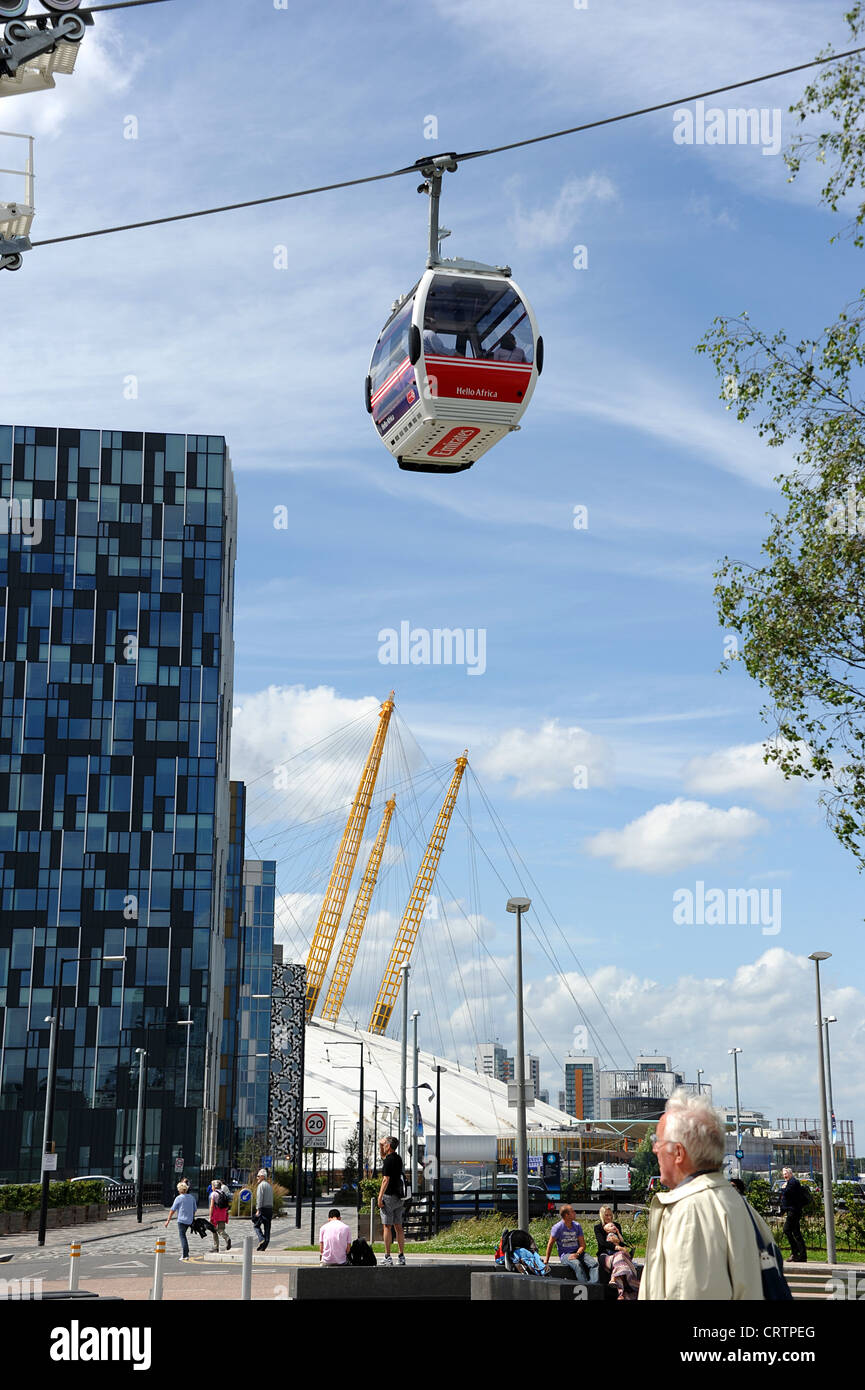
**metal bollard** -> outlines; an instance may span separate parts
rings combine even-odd
[[[253,1242],[253,1236],[244,1236],[243,1241],[242,1264],[242,1282],[241,1301],[251,1301],[252,1293]]]
[[[163,1260],[165,1252],[166,1242],[165,1237],[156,1237],[153,1285],[150,1296],[151,1301],[161,1301],[163,1293]]]
[[[79,1242],[73,1241],[70,1246],[70,1262],[68,1286],[69,1291],[77,1291],[79,1287],[79,1279],[81,1247]]]

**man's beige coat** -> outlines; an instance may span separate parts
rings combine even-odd
[[[650,1209],[646,1260],[638,1298],[649,1300],[763,1300],[760,1260],[756,1237],[745,1200],[720,1171],[696,1176],[670,1192],[656,1194]],[[752,1213],[765,1239],[772,1239],[771,1233],[758,1214]]]

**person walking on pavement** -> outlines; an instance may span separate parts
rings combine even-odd
[[[802,1185],[789,1167],[784,1167],[782,1176],[784,1180],[781,1189],[781,1211],[785,1218],[783,1233],[789,1241],[791,1249],[791,1262],[807,1262],[807,1250],[800,1226],[801,1216],[808,1199]]]
[[[197,1203],[195,1196],[190,1192],[188,1183],[183,1179],[177,1186],[178,1195],[174,1201],[164,1225],[168,1227],[173,1215],[177,1215],[178,1227],[181,1249],[181,1262],[188,1262],[190,1257],[187,1238],[187,1234],[194,1220]]]
[[[670,1190],[655,1195],[650,1208],[645,1265],[638,1296],[640,1301],[701,1300],[736,1301],[765,1299],[758,1237],[768,1250],[773,1245],[770,1229],[731,1185],[722,1171],[725,1151],[725,1125],[705,1096],[695,1096],[680,1088],[670,1097],[657,1127],[653,1148],[659,1162],[661,1182]]]
[[[352,1240],[351,1231],[348,1225],[342,1222],[339,1209],[333,1208],[328,1211],[328,1220],[320,1229],[319,1245],[321,1265],[329,1267],[345,1266],[347,1262],[347,1255]]]
[[[260,1242],[257,1248],[258,1253],[266,1250],[269,1242],[274,1203],[274,1197],[273,1188],[268,1179],[268,1172],[262,1168],[257,1175],[257,1183],[254,1201],[255,1208],[252,1220],[260,1237]]]
[[[231,1240],[227,1233],[230,1203],[231,1199],[227,1188],[219,1179],[213,1178],[210,1201],[209,1219],[213,1227],[213,1243],[212,1248],[215,1253],[219,1251],[219,1238],[221,1233],[227,1251],[231,1249]]]
[[[398,1265],[404,1267],[406,1263],[404,1251],[405,1241],[403,1220],[404,1202],[404,1166],[398,1151],[398,1139],[393,1135],[383,1141],[382,1179],[378,1196],[378,1204],[381,1214],[385,1248],[384,1266],[393,1266],[391,1251],[393,1228],[399,1248]]]

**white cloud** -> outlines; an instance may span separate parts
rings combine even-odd
[[[553,369],[545,386],[544,399],[548,410],[588,417],[665,441],[675,449],[762,487],[770,486],[774,477],[788,468],[791,455],[786,448],[771,449],[712,399],[710,381],[708,404],[706,390],[692,391],[644,365],[620,356],[615,364],[598,351],[578,364],[580,391],[575,393],[571,383]]]
[[[344,742],[331,748],[321,743],[349,723],[374,715],[381,703],[373,697],[354,699],[340,698],[331,687],[273,686],[257,693],[239,696],[233,712],[231,776],[246,781],[250,789],[250,807],[253,823],[278,819],[304,820],[350,803],[362,764],[362,757],[347,756]],[[358,753],[364,741],[357,730]],[[370,719],[368,725],[370,742],[374,726]]]
[[[606,175],[592,173],[583,178],[572,178],[566,181],[550,206],[524,210],[518,201],[511,220],[517,244],[521,248],[541,248],[560,244],[570,236],[585,206],[590,203],[608,203],[618,198],[614,183]]]
[[[692,195],[685,207],[686,214],[693,216],[706,225],[722,227],[732,231],[738,230],[739,223],[726,207],[716,207],[714,202],[708,194]]]
[[[577,768],[585,769],[587,787],[608,786],[612,777],[611,754],[606,741],[577,726],[562,726],[556,718],[544,722],[538,730],[532,731],[513,727],[500,734],[494,745],[479,756],[477,763],[482,774],[496,781],[513,780],[513,796],[528,797],[553,793],[573,787]]]
[[[725,977],[682,975],[664,981],[642,977],[610,964],[592,973],[591,982],[634,1055],[646,1048],[668,1056],[694,1081],[697,1066],[705,1069],[704,1081],[713,1085],[715,1103],[730,1104],[733,1098],[733,1073],[727,1049],[736,1044],[744,1049],[739,1064],[742,1105],[764,1110],[768,1119],[817,1114],[818,1097],[816,1038],[812,1023],[814,968],[808,959],[775,946]],[[865,1091],[859,1059],[865,1031],[865,994],[853,986],[837,984],[829,961],[821,972],[824,1011],[838,1015],[832,1038],[833,1089],[837,1116],[862,1123]],[[563,978],[552,976],[531,982],[527,990],[527,1011],[543,1021],[543,1031],[554,1052],[564,1055],[570,1044],[576,1010]],[[601,1036],[616,1048],[619,1065],[633,1065],[632,1057],[623,1057],[586,981],[574,971],[566,980],[591,1022],[600,1025]],[[510,1036],[512,1003],[499,1021],[503,1037]],[[541,1053],[543,1071],[555,1083],[549,1055]],[[537,1039],[528,1035],[527,1048],[538,1051]]]
[[[753,811],[735,806],[725,810],[713,807],[704,802],[676,798],[673,802],[658,805],[621,829],[605,829],[586,841],[585,848],[595,857],[610,859],[617,868],[638,870],[651,873],[665,873],[715,858],[722,853],[734,854],[740,851],[747,840],[766,829],[766,822]]]
[[[776,764],[764,762],[766,744],[759,742],[732,746],[717,750],[710,754],[691,758],[684,768],[684,785],[689,792],[711,796],[722,796],[734,793],[749,793],[762,803],[772,807],[783,807],[801,803],[804,785],[800,780],[786,781]]]

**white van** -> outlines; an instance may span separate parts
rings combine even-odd
[[[631,1168],[626,1164],[618,1164],[607,1163],[596,1165],[592,1170],[591,1193],[612,1192],[629,1192],[631,1185]]]

